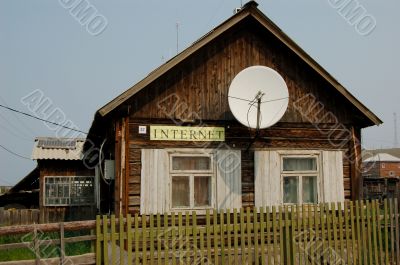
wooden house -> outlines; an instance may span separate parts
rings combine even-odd
[[[63,138],[43,137],[41,138],[36,138],[32,154],[32,159],[37,160],[38,165],[37,167],[39,178],[39,207],[41,211],[41,220],[48,220],[53,218],[43,215],[50,215],[59,216],[60,214],[64,215],[66,220],[72,220],[93,219],[96,213],[96,195],[97,191],[96,186],[95,171],[87,167],[83,162],[83,155],[82,151],[85,139],[77,138]]]
[[[380,124],[381,120],[361,103],[258,9],[255,1],[250,1],[240,11],[199,39],[186,49],[156,69],[142,80],[108,103],[96,112],[88,137],[92,141],[84,147],[88,150],[94,145],[107,161],[115,161],[115,179],[111,184],[114,191],[112,211],[124,214],[138,212],[145,214],[177,211],[196,210],[201,214],[207,208],[221,209],[246,207],[340,201],[358,198],[360,184],[361,162],[360,134],[362,128]],[[254,65],[268,66],[278,72],[284,78],[289,90],[289,107],[281,120],[270,128],[261,130],[259,136],[254,140],[255,133],[235,120],[228,106],[228,91],[231,81],[241,70]],[[104,162],[100,160],[99,167],[104,168]]]

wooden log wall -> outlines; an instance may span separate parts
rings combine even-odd
[[[265,139],[257,141],[254,148],[308,149],[340,149],[344,151],[344,182],[346,198],[356,198],[359,172],[359,163],[354,162],[354,157],[360,156],[360,147],[353,144],[351,132],[354,127],[356,137],[360,136],[360,128],[369,123],[361,113],[331,85],[274,36],[255,22],[253,18],[248,18],[230,29],[219,37],[199,50],[185,61],[175,66],[162,76],[140,91],[122,107],[129,110],[129,138],[126,153],[128,164],[125,166],[128,174],[124,190],[130,195],[124,200],[128,207],[124,209],[131,213],[138,211],[140,202],[140,148],[199,147],[195,143],[150,141],[147,135],[138,135],[138,125],[147,125],[155,124],[224,126],[226,130],[226,144],[231,147],[245,150],[254,133],[235,121],[229,109],[227,96],[230,83],[237,73],[247,67],[255,65],[263,65],[273,68],[281,74],[289,88],[289,104],[288,109],[278,125],[266,130],[262,130],[260,137]],[[243,152],[242,181],[244,206],[254,205],[254,175],[253,152]],[[209,148],[217,147],[219,143],[210,143]],[[125,118],[120,116],[115,119],[120,121]]]
[[[344,182],[345,194],[346,199],[352,199],[352,184],[351,180],[354,155],[350,154],[353,152],[351,138],[338,138],[342,134],[342,130],[332,130],[330,136],[334,138],[328,138],[326,133],[320,131],[309,124],[302,124],[302,129],[298,123],[296,127],[289,127],[291,124],[279,124],[261,132],[260,137],[252,146],[250,150],[246,151],[249,143],[254,136],[254,132],[235,122],[213,122],[211,121],[206,124],[209,126],[221,126],[225,127],[226,140],[223,144],[228,148],[238,149],[242,149],[242,202],[244,207],[250,206],[254,206],[254,149],[260,148],[318,150],[343,150],[344,154],[343,161]],[[173,125],[169,120],[153,120],[144,119],[129,121],[129,150],[128,154],[129,159],[128,200],[128,213],[135,213],[140,211],[140,189],[141,167],[141,148],[198,148],[202,146],[209,148],[219,148],[222,143],[203,142],[155,141],[150,141],[149,134],[145,135],[138,133],[139,125],[145,125],[149,131],[149,126],[157,124]]]

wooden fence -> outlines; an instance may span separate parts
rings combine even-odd
[[[68,222],[47,224],[25,225],[0,227],[0,239],[7,238],[1,242],[10,241],[10,238],[14,239],[13,242],[0,244],[0,254],[5,251],[11,251],[15,249],[19,252],[23,249],[27,250],[34,258],[30,260],[6,261],[0,262],[0,265],[12,265],[21,264],[25,265],[54,264],[60,264],[64,265],[69,264],[95,264],[94,244],[96,237],[95,233],[75,236],[67,236],[66,233],[73,231],[89,231],[95,229],[95,221],[77,221],[75,222]],[[93,249],[87,253],[83,253],[73,256],[67,256],[66,248],[68,244],[72,244],[80,242],[88,242],[93,242]]]
[[[46,223],[60,222],[64,221],[65,217],[65,209],[61,208],[48,209],[42,210],[42,212],[38,209],[9,209],[5,210],[4,208],[0,208],[0,226],[19,225]]]
[[[397,200],[386,201],[380,205],[378,201],[366,202],[351,202],[314,205],[270,207],[255,209],[245,209],[229,211],[219,213],[207,211],[206,215],[201,217],[193,213],[162,215],[136,216],[118,219],[114,216],[97,216],[96,225],[96,264],[246,264],[400,264],[399,245],[399,221]]]
[[[294,206],[285,206],[255,209],[250,208],[217,213],[208,211],[205,215],[197,216],[195,212],[165,215],[135,216],[128,216],[118,219],[114,216],[97,216],[97,221],[88,221],[0,227],[0,238],[10,236],[17,238],[19,234],[25,239],[14,242],[7,242],[0,244],[0,252],[24,248],[34,253],[34,261],[0,262],[0,265],[23,264],[78,264],[197,264],[370,264],[400,264],[399,245],[399,218],[397,201],[385,200],[381,205],[378,201],[366,202],[347,202],[343,204],[329,204]],[[75,256],[66,256],[65,245],[82,241],[90,241],[94,243],[91,253]],[[50,245],[57,247],[59,255],[50,257],[41,254]],[[96,230],[91,234],[66,236],[67,231]],[[46,237],[49,232],[58,234],[54,237]]]

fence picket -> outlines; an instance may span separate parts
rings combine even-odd
[[[262,207],[260,207],[260,246],[261,250],[260,251],[261,257],[260,255],[261,261],[261,265],[265,265],[265,228],[264,212],[264,208]]]
[[[344,245],[344,241],[343,228],[344,224],[343,219],[342,205],[340,202],[338,205],[338,219],[339,237],[339,244],[340,252],[341,264],[343,265],[345,264]]]
[[[142,263],[140,264],[146,265],[147,263],[147,228],[146,230],[147,223],[146,216],[142,216],[142,228],[141,232],[142,244]]]
[[[240,210],[240,230],[241,234],[240,238],[241,252],[241,264],[245,264],[246,260],[246,256],[245,249],[246,245],[245,244],[245,231],[244,214],[244,210],[242,207]]]
[[[234,231],[234,259],[235,265],[237,265],[239,264],[238,259],[238,248],[239,250],[238,243],[238,224],[237,220],[238,216],[237,215],[237,209],[234,209],[233,213]]]
[[[157,264],[160,265],[161,265],[161,257],[162,249],[160,236],[161,234],[161,217],[159,213],[158,213],[156,217],[156,227],[157,225],[156,233],[156,237],[155,237],[157,241]]]
[[[349,227],[353,227],[348,225],[351,221],[351,215],[349,220],[349,202],[346,201],[344,204],[344,225],[345,233],[344,231],[345,240],[346,244],[345,244],[347,252],[346,260],[345,264],[350,264],[351,258],[351,250],[350,252],[351,247],[350,234]],[[354,251],[354,248],[353,249]]]
[[[389,245],[388,234],[388,210],[387,199],[385,199],[384,202],[384,228],[385,246],[385,264],[388,265],[389,263],[389,250],[388,243]]]
[[[213,215],[213,226],[214,244],[214,264],[218,264],[219,257],[218,248],[218,232],[217,234],[218,226],[218,217],[217,212],[214,208]]]
[[[368,252],[368,256],[369,264],[371,265],[373,264],[372,247],[372,239],[371,220],[371,203],[367,201],[366,202],[366,210],[367,228],[367,236]]]
[[[150,214],[149,232],[150,248],[150,264],[153,265],[154,263],[154,215],[152,214]]]
[[[103,245],[104,261],[104,265],[108,265],[109,264],[108,247],[108,238],[109,240],[108,233],[108,219],[106,215],[104,215],[103,218]]]
[[[124,259],[124,251],[125,247],[124,236],[125,235],[124,230],[124,219],[122,215],[120,215],[119,218],[118,222],[119,224],[118,234],[119,236],[119,255],[120,259],[118,264],[125,264]]]
[[[285,239],[285,248],[286,260],[285,264],[291,264],[290,241],[289,228],[290,230],[289,223],[289,215],[288,217],[289,213],[290,215],[288,205],[285,205],[284,210],[285,211],[284,215]]]
[[[135,264],[139,264],[139,253],[140,249],[139,240],[139,218],[137,212],[134,217],[134,221],[135,229],[134,227],[135,239]]]
[[[212,262],[211,247],[211,235],[210,228],[211,230],[210,219],[210,212],[208,208],[206,211],[206,225],[207,243],[207,259],[210,264]]]
[[[162,237],[163,237],[164,256],[164,265],[168,265],[169,263],[169,246],[168,246],[170,230],[168,223],[168,214],[164,214],[164,229]],[[161,240],[160,237],[159,240]]]
[[[227,227],[226,231],[227,231],[227,258],[228,263],[226,264],[231,264],[231,233],[232,229],[231,224],[231,213],[229,209],[227,209],[226,214],[227,219],[226,223]]]
[[[182,264],[275,264],[364,264],[398,264],[399,232],[397,201],[384,200],[382,213],[377,200],[369,202],[362,201],[339,203],[328,203],[317,205],[287,205],[269,208],[241,208],[239,213],[237,209],[218,212],[214,210],[211,217],[209,209],[205,212],[205,219],[199,218],[195,212],[178,213],[177,220],[175,213],[160,215],[135,215],[133,220],[128,214],[125,220],[121,215],[117,220],[116,216],[96,216],[96,259],[98,264],[177,264],[177,260]]]
[[[200,260],[197,258],[198,254],[200,259],[202,255],[202,254],[198,253],[199,249],[198,248],[198,240],[197,233],[198,235],[197,226],[197,216],[195,211],[192,212],[192,217],[193,235],[193,251],[194,249],[193,256],[194,264],[198,264],[198,260]]]
[[[258,239],[259,235],[259,227],[258,216],[258,212],[256,208],[253,208],[253,232],[254,250],[254,262],[252,262],[256,265],[259,265],[259,243]]]
[[[394,241],[393,239],[395,238],[394,233],[394,226],[395,228],[394,219],[394,213],[393,204],[393,200],[389,200],[389,215],[390,225],[389,223],[390,231],[390,241],[393,242],[393,244],[390,244],[391,253],[390,258],[390,262],[392,263],[396,260],[394,251]]]
[[[221,212],[219,214],[220,224],[220,228],[219,232],[220,232],[220,242],[221,254],[221,265],[224,265],[225,263],[225,237],[224,214],[222,209]]]
[[[372,234],[373,242],[374,260],[374,264],[378,264],[379,260],[378,249],[377,235],[376,216],[376,201],[372,201],[371,203],[372,209],[371,208],[372,222]]]
[[[102,216],[98,215],[96,217],[96,233],[97,237],[96,242],[96,263],[98,264],[102,264],[102,258],[101,241],[103,234],[102,236],[101,227],[101,217]]]
[[[126,222],[127,226],[126,230],[127,242],[127,263],[128,265],[132,265],[132,221],[131,216],[129,213],[126,217]]]
[[[186,259],[186,264],[190,264],[191,255],[190,246],[190,216],[188,211],[186,211],[185,214],[185,252],[184,250],[185,255],[184,255]]]
[[[253,255],[252,250],[252,237],[251,224],[250,207],[247,207],[246,210],[246,223],[247,241],[247,255],[248,263],[251,264],[252,264],[252,259]]]

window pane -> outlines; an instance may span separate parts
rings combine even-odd
[[[173,170],[210,170],[211,166],[211,161],[210,157],[190,156],[177,156],[172,158],[172,164]]]
[[[201,206],[210,206],[211,185],[210,177],[197,177],[197,175],[194,179],[194,203],[196,207]]]
[[[189,207],[190,205],[190,196],[189,177],[183,176],[176,176],[172,177],[172,207]]]
[[[314,176],[307,176],[303,177],[303,194],[302,192],[303,198],[303,203],[317,203],[317,192],[316,177]]]
[[[283,158],[283,170],[286,171],[316,171],[317,169],[317,164],[316,159],[315,157],[309,158],[291,158],[285,157],[287,158]]]
[[[283,182],[284,180],[283,189],[284,195],[283,202],[286,203],[298,203],[298,177],[284,177]]]

